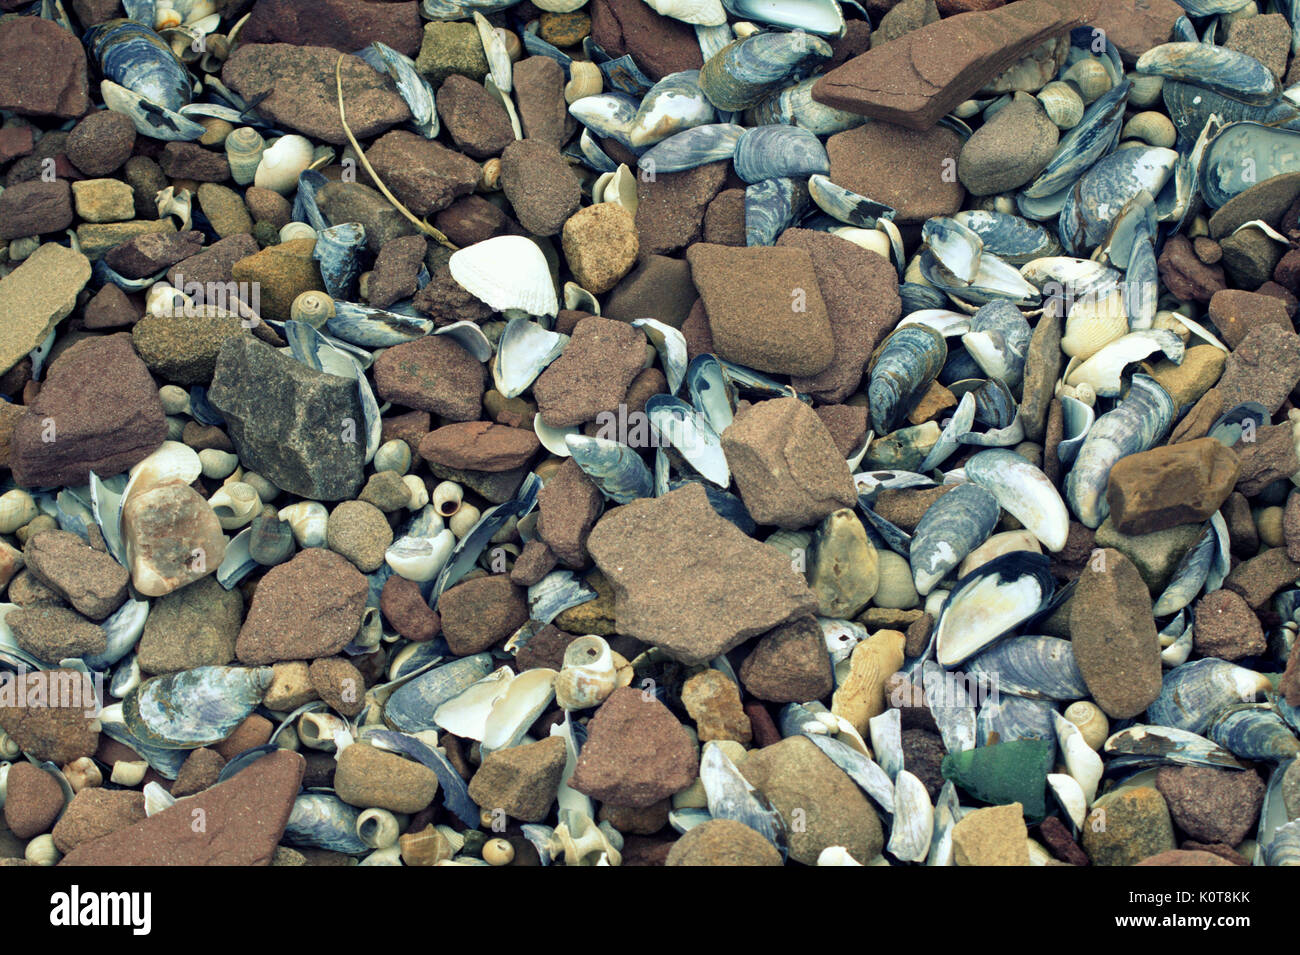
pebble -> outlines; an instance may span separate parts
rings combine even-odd
[[[567,78],[564,68],[555,60],[548,56],[527,56],[516,62],[513,68],[513,81],[518,113],[524,138],[547,142],[561,149],[569,137],[574,122],[568,113],[564,93]]]
[[[1202,766],[1162,767],[1156,774],[1155,785],[1167,803],[1174,823],[1188,836],[1201,842],[1237,845],[1252,832],[1264,798],[1264,784],[1254,771],[1223,770]]]
[[[360,625],[368,588],[366,578],[344,557],[320,548],[310,548],[299,552],[292,560],[270,569],[260,581],[237,639],[236,656],[245,665],[264,665],[281,661],[311,659],[337,654],[350,642]]]
[[[710,205],[726,184],[730,167],[725,162],[712,162],[681,172],[657,173],[654,177],[638,176],[636,219],[639,253],[643,258],[650,255],[674,255],[698,242],[703,236],[704,219]]]
[[[430,608],[419,591],[419,584],[394,575],[385,582],[381,595],[380,606],[383,616],[398,634],[410,640],[421,642],[433,639],[441,630],[440,614]]]
[[[560,233],[566,221],[580,208],[582,187],[557,147],[545,141],[524,139],[512,142],[501,152],[501,187],[514,210],[517,220],[526,231],[541,236],[550,236]]]
[[[45,340],[60,322],[71,313],[80,292],[90,277],[90,265],[84,255],[51,242],[40,247],[20,265],[0,280],[0,324],[6,331],[0,343],[0,370],[8,371]],[[0,195],[0,199],[14,191],[12,187]]]
[[[242,197],[233,190],[213,182],[204,182],[197,188],[197,199],[200,207],[218,237],[224,238],[253,232],[254,225],[252,217]]]
[[[269,248],[236,262],[231,267],[232,279],[238,283],[246,283],[258,289],[261,308],[259,314],[268,320],[285,321],[291,317],[292,302],[301,294],[308,291],[324,291],[324,284],[312,255],[315,242],[311,239],[296,239]]]
[[[226,760],[214,750],[206,747],[202,747],[191,751],[182,765],[170,790],[171,795],[178,798],[202,792],[217,784],[221,772],[226,764]]]
[[[644,363],[646,339],[641,331],[623,322],[592,316],[578,322],[563,353],[542,372],[532,387],[542,420],[555,429],[573,426],[597,419],[603,411],[615,414],[631,383],[640,372]]]
[[[483,85],[459,74],[452,74],[443,81],[435,96],[438,114],[457,148],[463,153],[475,159],[484,159],[498,155],[515,140],[510,118],[500,100],[485,89]]]
[[[373,365],[377,395],[381,400],[395,402],[407,407],[431,412],[452,421],[463,422],[473,421],[479,417],[486,378],[485,367],[449,336],[432,335],[385,349]]]
[[[311,499],[328,501],[351,497],[362,484],[364,444],[363,420],[353,381],[312,370],[246,334],[222,344],[207,398],[224,418],[230,437],[243,464],[284,490]]]
[[[90,108],[87,59],[79,39],[56,22],[37,17],[13,17],[0,24],[0,84],[0,108],[26,116],[49,117],[65,120],[83,116]]]
[[[30,763],[20,762],[10,766],[6,779],[6,798],[4,806],[4,821],[10,831],[17,837],[26,840],[49,830],[64,808],[64,796],[61,786],[52,774]]]
[[[1267,67],[1277,80],[1281,81],[1285,75],[1290,47],[1290,24],[1279,14],[1267,14],[1235,21],[1230,25],[1224,45],[1227,49],[1237,51],[1255,59]]]
[[[551,736],[541,740],[492,752],[485,757],[469,783],[470,797],[481,807],[502,811],[511,818],[524,822],[542,822],[549,813],[563,779],[567,756],[563,737]]]
[[[602,202],[579,210],[565,221],[562,231],[562,244],[566,260],[578,283],[593,294],[602,294],[610,290],[629,272],[636,262],[639,246],[634,215],[619,205],[611,202]]]
[[[347,558],[363,573],[367,574],[377,570],[383,564],[385,551],[393,541],[393,534],[383,511],[374,505],[361,500],[342,502],[331,511],[328,519],[326,540],[329,549]]]
[[[453,653],[462,656],[481,652],[510,636],[529,619],[525,590],[514,585],[504,575],[491,575],[464,581],[449,588],[439,597],[438,606],[444,636]]]
[[[1258,555],[1235,566],[1224,581],[1224,587],[1242,596],[1253,611],[1258,612],[1278,590],[1291,584],[1300,576],[1300,564],[1291,561],[1285,548],[1277,547],[1261,551]]]
[[[416,216],[426,216],[445,208],[457,199],[472,193],[481,174],[478,165],[466,156],[412,133],[395,129],[377,140],[366,152],[367,159],[394,195]]]
[[[1254,435],[1254,440],[1248,441],[1244,437],[1232,448],[1238,455],[1240,472],[1235,489],[1244,495],[1253,496],[1259,494],[1276,481],[1286,479],[1300,470],[1300,460],[1297,456],[1290,423],[1276,426],[1265,425],[1258,428]]]
[[[1060,131],[1049,118],[1036,98],[1027,93],[1017,92],[1010,103],[985,122],[961,149],[958,161],[958,178],[972,195],[981,196],[1013,190],[1030,182],[1046,167],[1057,147]]]
[[[1082,827],[1082,845],[1093,865],[1108,866],[1128,866],[1175,848],[1174,833],[1167,804],[1157,789],[1149,786],[1123,787],[1105,794],[1094,803]]]
[[[1257,617],[1242,597],[1230,590],[1219,590],[1205,595],[1197,602],[1194,626],[1194,650],[1201,655],[1233,660],[1264,653],[1267,648],[1264,632]]]
[[[538,494],[538,518],[536,527],[538,536],[561,563],[573,569],[581,569],[589,563],[587,540],[603,509],[604,497],[573,459],[565,460]]]
[[[367,300],[374,307],[383,308],[410,297],[418,290],[419,272],[424,263],[428,244],[422,236],[406,236],[393,239],[381,248],[376,258],[369,282]]]
[[[698,41],[691,25],[657,13],[641,0],[593,0],[587,9],[591,20],[591,39],[613,58],[630,54],[648,78],[656,82],[667,75],[685,70],[699,70],[703,64]]]
[[[1161,447],[1123,458],[1111,468],[1107,494],[1111,520],[1116,530],[1126,534],[1146,534],[1181,524],[1205,522],[1217,511],[1236,485],[1239,472],[1238,457],[1215,438],[1204,439]]]
[[[710,819],[689,830],[673,843],[664,865],[671,866],[780,866],[784,863],[777,849],[766,839],[750,827],[729,819]]]
[[[957,866],[1026,866],[1030,864],[1027,846],[1028,835],[1023,816],[1023,808],[1018,802],[1005,805],[977,809],[962,817],[953,828],[952,836],[954,858]]]
[[[815,864],[820,853],[829,846],[843,846],[856,861],[865,864],[880,854],[884,839],[879,817],[860,789],[809,740],[796,736],[748,753],[738,767],[747,780],[761,791],[785,820],[802,819],[802,825],[790,827],[787,836],[790,858],[807,865]],[[795,810],[803,811],[797,818]]]
[[[87,788],[76,794],[52,831],[56,848],[63,853],[70,853],[80,845],[86,844],[137,824],[146,818],[144,794],[128,790],[113,790],[98,788]]]
[[[315,660],[309,665],[309,678],[318,695],[336,712],[347,717],[355,717],[363,710],[366,685],[361,672],[344,657],[329,657]]]
[[[1189,302],[1209,303],[1215,293],[1226,288],[1226,281],[1222,265],[1206,265],[1196,257],[1191,242],[1183,235],[1174,235],[1166,242],[1158,260],[1158,271],[1161,281],[1178,300]]]
[[[85,221],[99,223],[130,220],[134,215],[133,192],[127,184],[115,179],[89,179],[75,182],[71,185],[76,214]],[[118,288],[109,283],[104,288]]]
[[[942,762],[942,775],[980,802],[996,805],[1020,803],[1027,819],[1040,820],[1046,815],[1045,787],[1047,774],[1053,770],[1054,743],[1039,739],[1025,739],[986,745],[949,754]]]
[[[493,472],[504,472],[526,464],[541,446],[533,431],[481,421],[446,424],[424,436],[419,443],[419,455],[430,462],[451,468]]]
[[[76,670],[52,669],[16,675],[0,699],[0,726],[23,751],[39,760],[48,760],[62,766],[84,756],[95,755],[100,736],[97,722],[86,718],[86,713],[95,698],[93,684]],[[27,706],[22,703],[39,699],[47,701],[46,706]]]
[[[698,757],[692,737],[671,712],[655,698],[635,688],[624,687],[615,690],[601,705],[589,723],[587,741],[582,748],[569,785],[574,789],[602,802],[636,808],[648,806],[685,789],[697,778]]]
[[[424,75],[435,89],[450,75],[460,74],[480,82],[488,72],[488,62],[477,28],[473,22],[446,22],[434,21],[424,25],[419,53],[416,63],[417,70]]]
[[[202,248],[203,235],[196,231],[165,233],[145,233],[131,238],[110,250],[104,257],[104,263],[128,279],[137,279],[150,277],[197,253]]]
[[[822,632],[813,616],[801,616],[762,635],[745,658],[738,671],[740,682],[747,692],[762,700],[778,703],[797,702],[824,698],[833,688],[831,664]]]
[[[711,509],[702,485],[693,483],[655,499],[640,499],[606,513],[588,537],[589,552],[614,589],[619,631],[659,647],[688,664],[705,662],[751,638],[815,609],[817,600],[779,552],[748,537]],[[709,619],[701,620],[696,607],[710,607]]]
[[[797,399],[781,398],[756,403],[739,413],[722,435],[722,444],[745,507],[757,521],[791,529],[807,527],[840,507],[852,507],[857,501],[856,489],[846,462],[835,447],[828,430],[814,412]]]
[[[697,735],[701,743],[713,740],[732,740],[743,745],[748,744],[752,737],[750,721],[742,707],[739,686],[720,671],[707,669],[689,678],[683,685],[681,693],[682,703],[696,726]]]
[[[127,597],[128,572],[110,556],[89,546],[75,534],[60,530],[49,530],[32,536],[25,545],[23,555],[27,568],[37,580],[54,591],[82,614],[95,621],[102,620],[118,608]]]
[[[103,653],[107,648],[107,637],[103,629],[73,611],[53,605],[38,605],[31,608],[13,610],[4,618],[18,646],[44,662],[53,664],[65,659]]]
[[[950,216],[961,208],[965,192],[959,176],[946,171],[944,160],[956,165],[963,148],[961,137],[945,127],[939,126],[919,131],[894,125],[890,122],[871,122],[833,135],[826,142],[833,182],[862,196],[867,196],[896,210],[897,224],[918,224],[933,216]],[[912,169],[912,175],[899,176],[898,169]],[[840,69],[852,68],[853,62]]]
[[[318,44],[343,52],[356,51],[378,40],[406,56],[414,56],[419,49],[421,34],[417,4],[408,0],[389,3],[378,9],[363,0],[323,0],[307,11],[290,0],[258,0],[240,35],[245,43],[283,43],[301,46]]]

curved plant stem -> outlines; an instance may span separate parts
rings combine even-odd
[[[360,162],[381,192],[395,207],[423,233],[452,251],[456,251],[459,247],[453,243],[439,230],[413,214],[390,192],[368,160],[346,121],[341,76],[341,66],[343,62],[342,53],[336,62],[336,85],[338,106],[342,127]]]

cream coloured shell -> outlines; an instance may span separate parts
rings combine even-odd
[[[328,513],[323,504],[313,501],[301,501],[281,509],[277,515],[279,519],[288,523],[299,546],[303,548],[324,546]]]
[[[314,148],[310,140],[298,134],[289,134],[278,139],[264,150],[254,177],[254,185],[288,196],[296,190],[299,175],[311,165],[314,157]]]
[[[37,516],[39,510],[32,495],[23,489],[15,488],[0,495],[0,533],[10,534],[28,523]]]
[[[1149,145],[1167,148],[1174,146],[1176,138],[1176,130],[1170,118],[1161,112],[1150,110],[1137,113],[1126,123],[1121,134],[1124,139],[1137,139]]]
[[[243,126],[235,129],[227,136],[224,144],[232,179],[239,185],[247,185],[253,183],[266,147],[265,139],[253,127]]]
[[[189,393],[177,385],[168,384],[160,387],[158,392],[165,414],[170,415],[188,414],[191,409]]]
[[[718,26],[727,23],[726,12],[719,0],[646,0],[647,5],[660,14],[690,24],[704,26]]]
[[[336,310],[332,298],[325,292],[310,290],[299,294],[294,300],[291,306],[291,319],[305,323],[316,329],[321,329],[335,314]]]
[[[506,235],[490,238],[454,252],[447,263],[452,277],[460,286],[496,311],[517,310],[532,316],[553,316],[559,311],[556,290],[545,255],[536,243],[523,236]]]
[[[598,705],[617,688],[619,677],[611,649],[604,639],[594,634],[574,639],[565,650],[562,667],[555,683],[556,700],[564,710],[582,710]]]
[[[394,471],[400,475],[405,475],[410,466],[412,458],[410,446],[402,439],[392,439],[382,444],[377,449],[372,463],[376,472],[385,471]]]
[[[222,485],[207,501],[216,514],[221,527],[225,530],[233,530],[241,528],[250,523],[261,511],[262,505],[257,493],[252,487],[242,482],[230,482]]]
[[[1037,97],[1048,117],[1061,130],[1071,129],[1081,121],[1085,108],[1083,101],[1075,87],[1068,83],[1054,80],[1037,93]]]
[[[1068,68],[1063,77],[1064,80],[1073,81],[1078,88],[1080,97],[1085,104],[1090,104],[1110,90],[1113,84],[1110,75],[1099,59],[1088,57],[1078,61]]]
[[[1094,750],[1099,749],[1109,735],[1109,724],[1105,713],[1094,703],[1082,700],[1073,703],[1065,709],[1064,717],[1078,728],[1085,742]]]
[[[1086,359],[1094,354],[1107,344],[1128,333],[1129,326],[1121,289],[1115,289],[1103,295],[1080,298],[1072,304],[1066,320],[1065,331],[1061,341],[1062,351],[1073,358]]]
[[[571,105],[579,99],[601,93],[603,89],[603,74],[597,65],[589,61],[574,60],[570,65],[570,78],[566,84],[564,91],[566,102]]]
[[[317,236],[316,231],[306,223],[296,221],[288,223],[280,229],[279,236],[281,243],[287,242],[298,239],[310,239],[314,240]]]

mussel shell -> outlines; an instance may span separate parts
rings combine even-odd
[[[390,695],[385,706],[384,718],[389,725],[406,732],[418,732],[438,729],[432,714],[437,708],[486,676],[491,671],[492,655],[484,653],[458,659],[425,672],[399,687]]]
[[[714,109],[699,87],[699,70],[687,70],[668,75],[655,84],[645,95],[627,127],[627,136],[632,146],[648,147],[684,130],[712,123],[716,118]]]
[[[750,246],[773,246],[782,232],[796,220],[808,203],[808,190],[802,181],[787,177],[765,180],[749,185],[745,191],[745,215],[746,243]]]
[[[1180,155],[1173,150],[1161,147],[1137,147],[1121,150],[1101,159],[1081,177],[1070,192],[1060,217],[1059,233],[1062,244],[1070,254],[1082,254],[1094,247],[1104,239],[1111,224],[1128,202],[1144,190],[1151,195],[1157,195],[1172,174]]]
[[[1256,183],[1287,173],[1300,171],[1300,131],[1273,128],[1252,122],[1226,124],[1206,149],[1201,170],[1201,187],[1206,203],[1216,209]]]
[[[1300,741],[1270,704],[1237,703],[1226,707],[1213,717],[1206,730],[1206,735],[1213,741],[1243,759],[1263,761],[1280,761],[1292,759],[1300,755]]]
[[[1105,741],[1103,748],[1107,754],[1134,757],[1132,765],[1140,761],[1147,765],[1169,765],[1210,766],[1232,769],[1243,768],[1230,752],[1208,739],[1190,731],[1162,725],[1133,724],[1115,733]]]
[[[605,496],[622,505],[638,498],[653,496],[653,479],[649,469],[636,451],[617,441],[572,433],[564,438],[574,460]]]
[[[742,110],[754,105],[786,83],[797,71],[831,58],[834,52],[826,41],[803,32],[795,33],[761,32],[731,43],[708,60],[701,69],[700,86],[717,109],[731,111]]]
[[[827,175],[830,170],[829,159],[824,146],[815,134],[795,126],[769,125],[746,130],[737,143],[733,161],[736,174],[748,184],[781,177],[804,178],[814,175]]]
[[[1020,625],[1033,618],[1052,597],[1055,585],[1049,571],[1050,560],[1044,555],[1018,551],[994,559],[956,582],[944,603],[932,640],[939,665],[947,667],[957,665]]]
[[[1203,735],[1215,717],[1227,706],[1252,700],[1269,685],[1266,676],[1219,658],[1207,657],[1176,666],[1164,673],[1161,695],[1147,708],[1147,718],[1150,723]]]
[[[333,794],[307,791],[296,798],[283,833],[285,842],[291,845],[324,849],[350,855],[361,855],[371,851],[356,835],[356,822],[362,811],[347,804]]]
[[[1023,377],[1026,356],[1032,332],[1028,323],[1019,309],[1007,301],[995,300],[980,307],[970,319],[970,329],[961,339],[967,350],[989,377],[998,378],[1013,388],[1019,385]]]
[[[747,781],[719,745],[714,742],[705,744],[700,766],[700,780],[706,795],[710,815],[716,819],[729,819],[746,825],[767,839],[785,857],[786,824],[781,815],[763,794]]]
[[[826,174],[812,174],[808,181],[808,188],[811,199],[823,212],[840,222],[861,228],[875,228],[879,219],[893,219],[897,212],[893,208],[860,195],[832,182]]]
[[[1012,214],[985,210],[969,210],[955,213],[951,218],[978,236],[984,248],[1011,265],[1020,266],[1035,259],[1059,254],[1060,246],[1052,232],[1044,227],[1026,218]]]
[[[885,338],[872,357],[867,369],[869,378],[868,401],[873,431],[883,435],[893,431],[905,417],[939,373],[947,359],[948,351],[944,336],[924,325],[909,325],[897,329]]]
[[[965,467],[967,479],[991,492],[999,505],[1018,520],[1050,550],[1056,552],[1064,548],[1069,530],[1069,516],[1065,504],[1050,479],[1039,469],[1014,452],[1000,449],[992,449],[978,453],[968,460]]]
[[[251,667],[203,666],[146,680],[128,694],[123,702],[123,716],[126,726],[135,737],[153,746],[175,749],[197,748],[224,740],[260,703],[273,678],[271,667]]]
[[[150,27],[127,19],[115,19],[94,26],[85,33],[84,41],[94,59],[98,62],[103,77],[139,95],[154,105],[174,112],[191,102],[192,92],[188,72],[167,43]]]
[[[1132,85],[1128,80],[1114,87],[1089,106],[1079,124],[1061,137],[1052,159],[1036,179],[1023,189],[1021,194],[1028,199],[1041,200],[1062,192],[1072,186],[1086,170],[1115,145],[1123,124],[1126,100]]]
[[[968,664],[968,672],[986,674],[995,681],[1000,692],[1037,700],[1075,700],[1089,697],[1089,692],[1075,661],[1071,641],[1049,636],[1021,636],[1007,639],[979,654]]]
[[[995,496],[985,489],[974,484],[962,484],[937,499],[926,511],[917,525],[910,545],[910,562],[917,591],[921,596],[927,594],[973,550],[986,540],[1000,517],[1000,509]]]
[[[638,159],[638,166],[648,174],[683,171],[712,162],[730,159],[735,152],[739,139],[746,131],[744,127],[727,123],[718,123],[697,126],[674,134],[662,140],[642,153]]]
[[[997,699],[986,699],[977,716],[978,745],[982,746],[1027,739],[1055,740],[1052,705],[1049,701],[1012,694],[1009,687],[1004,690],[1000,685]]]
[[[1168,80],[1183,81],[1215,91],[1239,101],[1259,105],[1266,105],[1274,100],[1279,92],[1279,85],[1272,72],[1256,58],[1235,50],[1203,43],[1183,42],[1169,42],[1149,49],[1138,58],[1135,69],[1138,74],[1159,75]]]

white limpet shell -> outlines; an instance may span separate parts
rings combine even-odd
[[[646,0],[647,5],[663,16],[669,17],[690,24],[704,26],[718,26],[727,23],[727,14],[719,0]]]
[[[296,191],[300,174],[311,165],[314,157],[314,147],[310,140],[298,134],[289,134],[278,139],[265,148],[261,156],[253,182],[256,187],[268,189],[287,196]]]
[[[324,546],[328,513],[323,504],[313,501],[301,501],[278,510],[277,517],[289,524],[298,545],[303,548]]]
[[[506,235],[494,237],[463,248],[452,254],[447,264],[452,277],[461,287],[496,311],[516,310],[534,316],[556,316],[559,302],[544,252],[527,237]]]

